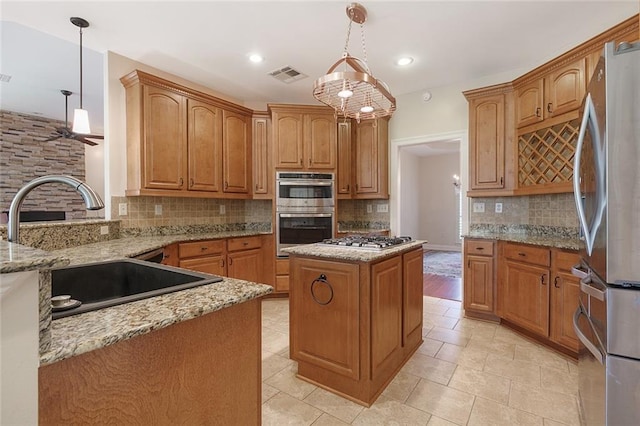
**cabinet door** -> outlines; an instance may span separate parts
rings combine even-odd
[[[355,153],[355,187],[354,198],[361,198],[365,199],[372,198],[388,198],[388,124],[386,120],[381,119],[379,120],[369,120],[363,121],[357,125],[356,130]]]
[[[196,271],[217,275],[222,276],[226,276],[226,264],[223,255],[214,255],[212,256],[207,256],[189,259],[180,260],[179,267]]]
[[[573,329],[573,315],[577,308],[580,295],[580,288],[579,279],[568,273],[564,272],[556,272],[553,281],[553,286],[551,296],[551,339],[556,342],[576,352],[579,350],[579,342]]]
[[[260,275],[262,271],[262,253],[260,249],[252,249],[227,254],[227,271],[229,277],[255,282],[262,282]]]
[[[273,184],[271,182],[275,179],[275,175],[272,169],[270,148],[268,140],[268,119],[264,117],[253,117],[252,148],[253,166],[252,170],[253,176],[253,192],[254,198],[269,198],[273,193],[272,188]]]
[[[334,170],[336,167],[336,120],[334,114],[304,114],[304,127],[305,141],[303,149],[305,157],[305,167],[308,169]]]
[[[545,80],[546,89],[545,100],[545,117],[551,117],[575,110],[579,109],[586,91],[585,74],[585,57],[580,60],[551,72]]]
[[[219,192],[222,178],[222,115],[220,109],[208,104],[187,98],[188,136],[188,147],[189,175],[188,190],[201,191]]]
[[[423,251],[421,248],[403,255],[403,339],[402,343],[405,348],[409,349],[413,348],[422,341],[423,309]]]
[[[468,310],[494,314],[495,310],[493,285],[494,281],[494,264],[493,257],[473,255],[466,255],[465,258],[466,269],[464,283],[464,309]]]
[[[498,189],[504,187],[504,176],[505,154],[504,140],[505,136],[504,116],[505,98],[503,94],[484,98],[474,99],[470,104],[469,142],[470,146],[470,163],[471,189]]]
[[[351,122],[340,120],[337,124],[337,175],[336,179],[337,193],[337,197],[341,199],[347,199],[351,197],[352,162],[352,147],[351,126]]]
[[[549,269],[506,260],[504,267],[506,267],[504,289],[506,293],[504,297],[504,310],[505,318],[515,324],[546,337],[549,335]]]
[[[143,90],[144,94],[143,122],[144,128],[144,146],[143,165],[144,187],[151,189],[161,189],[180,190],[186,188],[185,183],[187,164],[185,100],[182,96],[168,90],[145,85]]]
[[[248,117],[232,112],[224,110],[223,116],[223,191],[227,193],[249,193],[251,185],[251,142],[249,130],[250,126]]]
[[[397,365],[398,359],[402,354],[403,289],[399,284],[403,280],[401,256],[397,256],[371,266],[371,372],[373,380],[379,374],[390,373],[392,368]]]
[[[275,167],[282,169],[303,169],[303,115],[300,113],[275,112],[272,117],[273,135],[275,154]]]
[[[542,121],[544,118],[543,108],[544,96],[544,81],[542,78],[520,87],[516,90],[516,124],[518,128],[536,123]]]
[[[359,294],[359,265],[320,260],[291,258],[290,310],[291,338],[291,358],[297,361],[309,363],[355,380],[360,379]]]

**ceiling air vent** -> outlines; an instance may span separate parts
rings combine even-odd
[[[306,78],[308,76],[296,70],[290,66],[286,66],[275,70],[269,73],[269,75],[282,82],[289,84],[293,82]]]

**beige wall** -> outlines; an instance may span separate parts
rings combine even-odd
[[[404,150],[400,150],[398,164],[400,187],[399,201],[402,207],[398,212],[399,220],[398,235],[407,235],[417,239],[425,239],[424,235],[420,233],[420,226],[421,214],[419,210],[419,201],[423,186],[420,177],[420,158]]]

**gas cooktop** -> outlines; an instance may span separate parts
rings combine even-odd
[[[378,236],[351,236],[349,237],[330,239],[326,239],[322,241],[323,244],[344,247],[363,249],[367,249],[380,250],[393,247],[402,244],[407,243],[412,241],[412,238],[407,236],[394,237]]]

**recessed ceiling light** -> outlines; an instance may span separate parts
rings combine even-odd
[[[264,57],[258,54],[254,53],[253,54],[249,54],[249,60],[254,63],[259,63],[264,61]]]
[[[396,64],[399,66],[406,66],[412,63],[414,59],[411,57],[402,57],[396,61]]]

